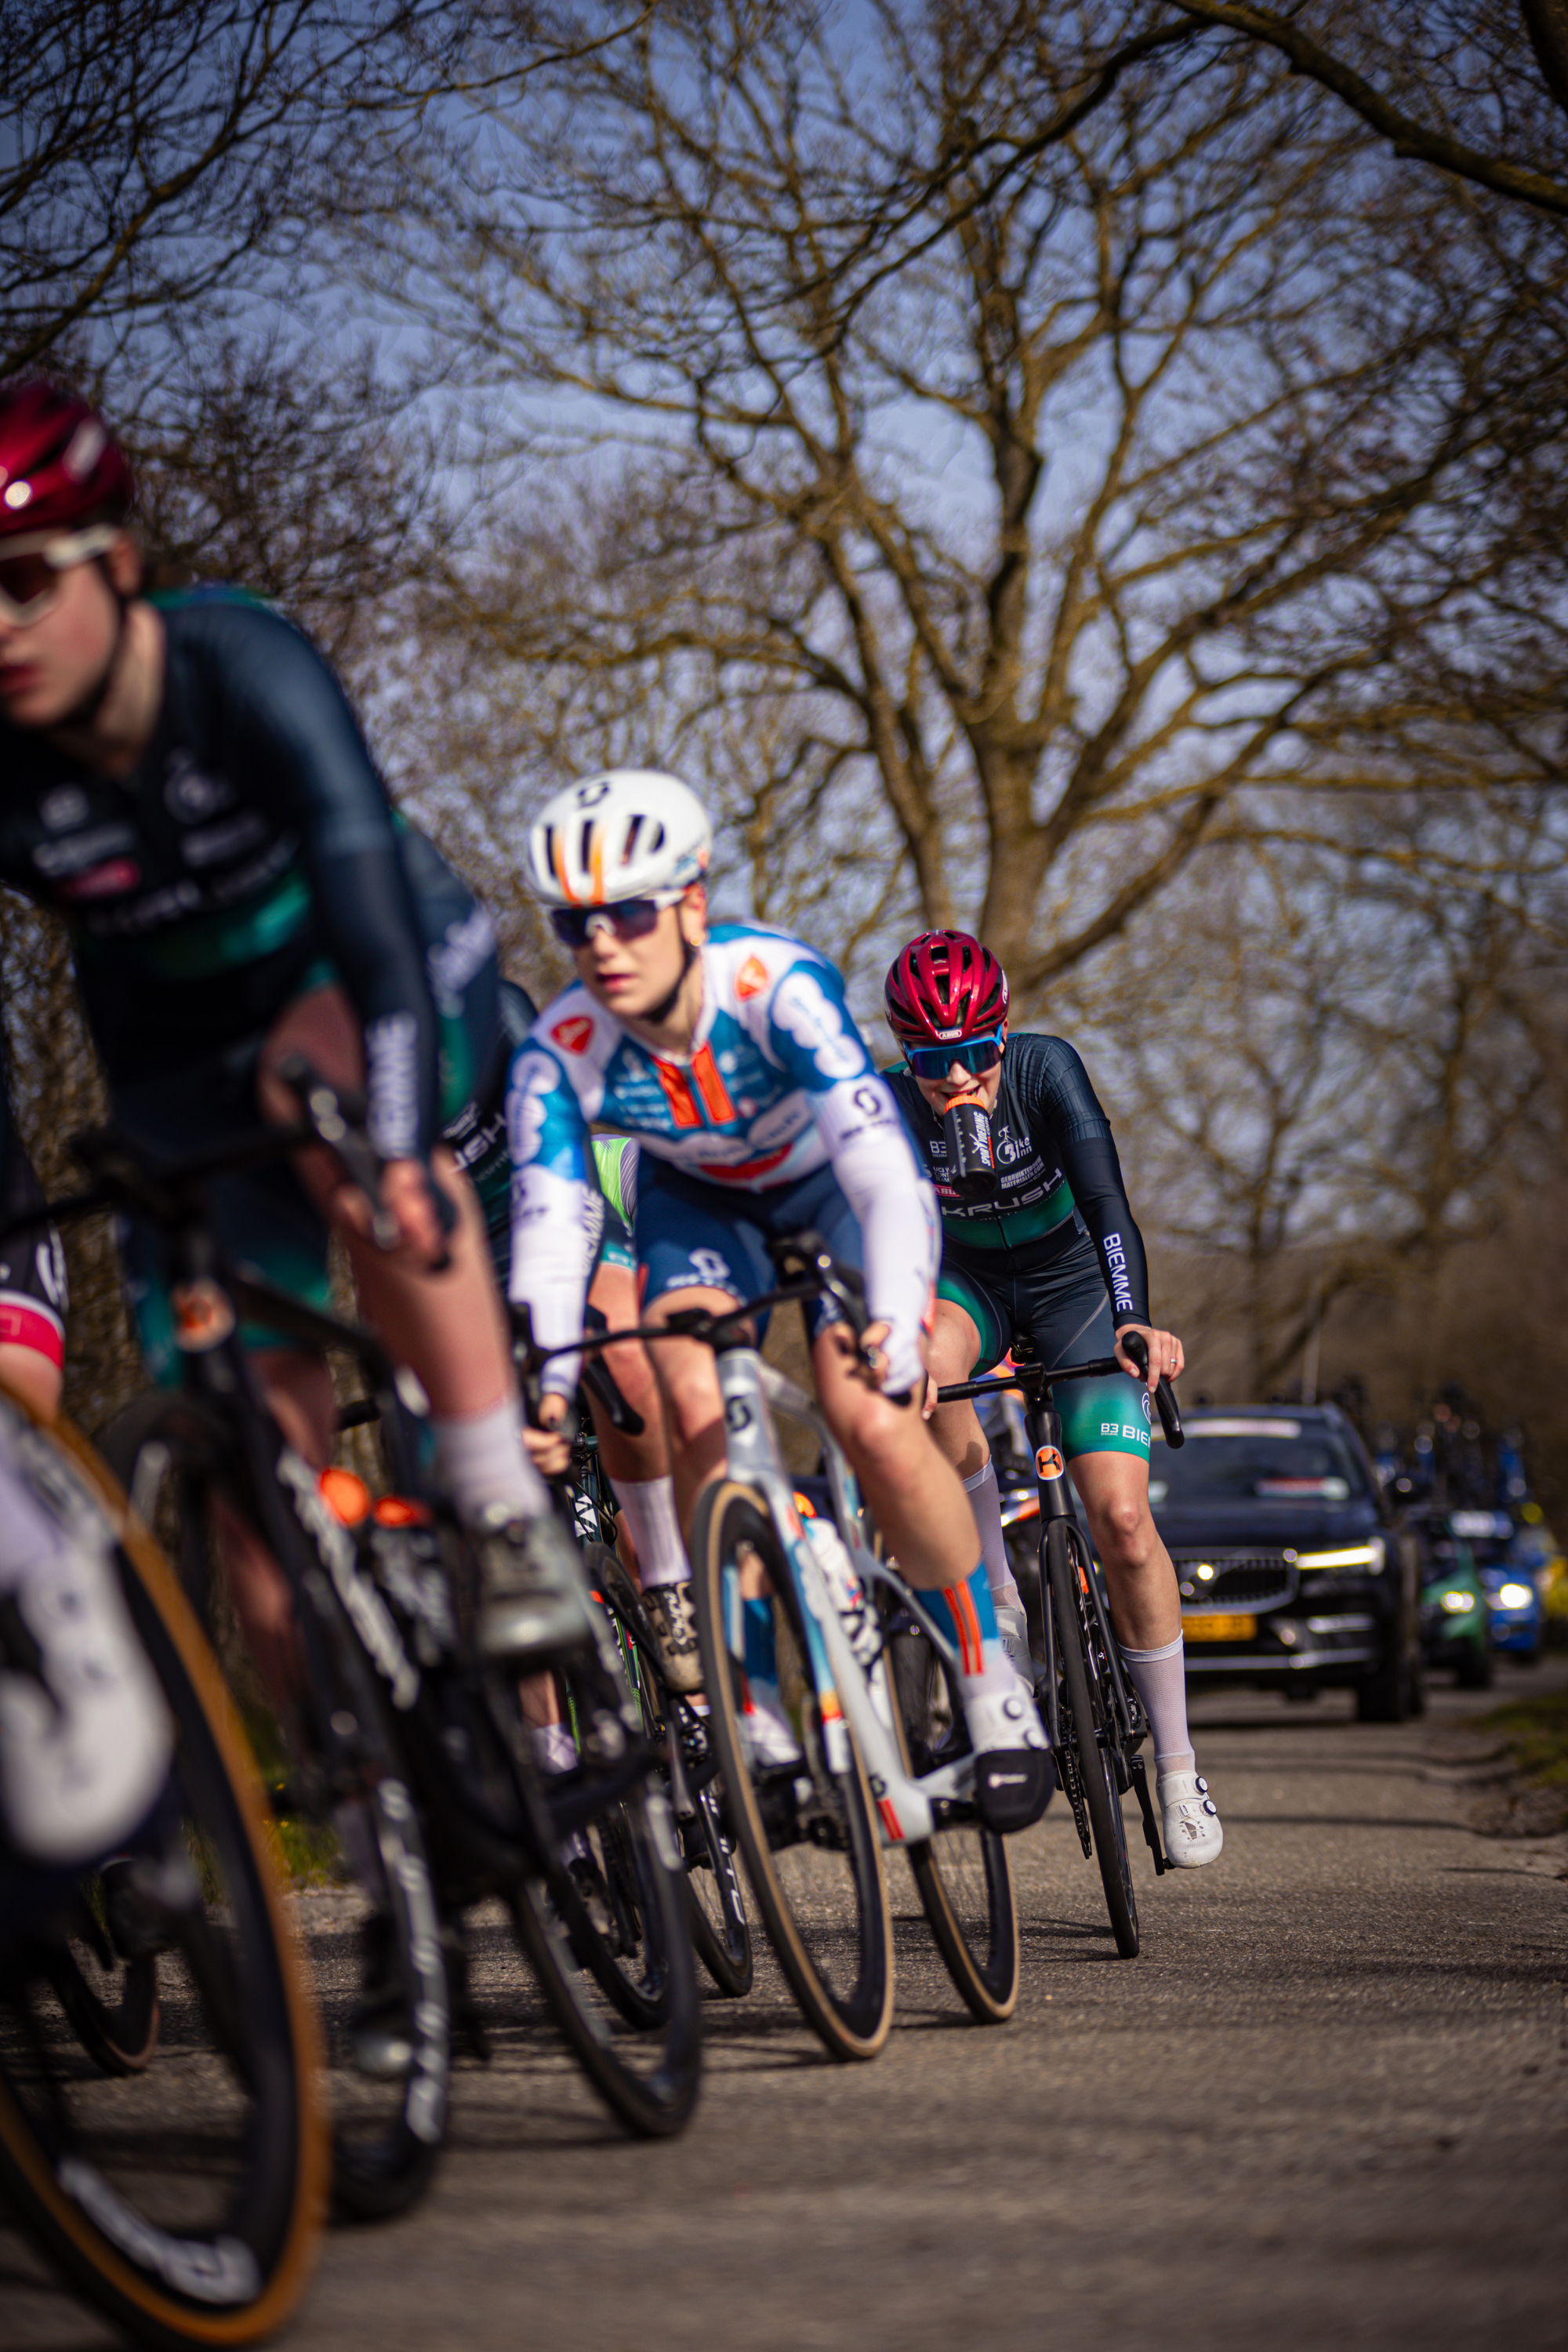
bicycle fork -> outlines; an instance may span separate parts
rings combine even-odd
[[[1086,1857],[1091,1851],[1091,1838],[1077,1768],[1062,1737],[1055,1651],[1056,1638],[1047,1569],[1047,1539],[1051,1523],[1075,1519],[1061,1444],[1060,1423],[1054,1408],[1037,1402],[1027,1406],[1025,1423],[1035,1461],[1040,1512],[1040,1587],[1047,1658],[1043,1694],[1048,1736]],[[1136,1793],[1145,1838],[1158,1875],[1167,1868],[1143,1759],[1133,1748],[1135,1713],[1118,1644],[1095,1576],[1079,1566],[1081,1601],[1097,1629],[1109,1675],[1115,1734],[1110,1742],[1111,1761],[1119,1791]]]

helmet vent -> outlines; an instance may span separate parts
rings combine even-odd
[[[628,825],[622,855],[621,863],[626,866],[631,862],[644,821],[644,816],[640,813],[633,815]]]
[[[579,857],[579,866],[585,870],[590,865],[592,838],[595,827],[593,818],[584,820],[581,830]]]
[[[108,435],[97,419],[89,417],[79,425],[65,451],[62,460],[66,472],[77,480],[83,480],[89,475],[107,445]]]

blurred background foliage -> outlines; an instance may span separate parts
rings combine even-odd
[[[1568,131],[1550,0],[1289,7],[1156,0],[755,0],[529,7],[508,0],[17,0],[0,142],[0,350],[6,373],[45,368],[102,398],[136,453],[152,580],[235,579],[279,603],[340,665],[395,791],[490,900],[512,969],[539,992],[560,975],[518,873],[521,833],[540,797],[573,772],[623,759],[681,769],[722,814],[716,906],[799,929],[843,963],[869,1024],[892,950],[928,923],[979,928],[1014,975],[1016,1019],[1078,1043],[1114,1120],[1155,1265],[1156,1307],[1187,1339],[1194,1390],[1236,1397],[1363,1381],[1374,1415],[1409,1425],[1445,1381],[1528,1431],[1543,1494],[1568,1478],[1568,1411],[1552,1374],[1564,1281],[1564,554],[1568,550]],[[5,900],[0,971],[16,1089],[47,1182],[68,1181],[68,1135],[102,1111],[59,932]],[[72,1241],[71,1403],[89,1423],[137,1383],[105,1234]]]

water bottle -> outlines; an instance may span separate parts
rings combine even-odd
[[[875,1612],[836,1526],[821,1517],[802,1517],[802,1526],[824,1575],[829,1595],[861,1665],[868,1669],[879,1653],[880,1638]]]
[[[976,1200],[989,1196],[995,1190],[996,1175],[989,1108],[983,1095],[978,1092],[956,1097],[947,1107],[942,1121],[946,1152],[948,1183],[962,1200]]]

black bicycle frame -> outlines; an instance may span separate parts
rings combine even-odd
[[[1081,1539],[1068,1479],[1060,1422],[1051,1392],[1055,1381],[1126,1375],[1114,1357],[1047,1370],[1015,1350],[1012,1372],[941,1387],[937,1396],[944,1403],[1016,1390],[1025,1400],[1025,1425],[1034,1457],[1039,1515],[1039,1573],[1045,1662],[1036,1677],[1052,1751],[1059,1759],[1068,1753],[1061,1723],[1057,1634],[1046,1569],[1047,1536],[1052,1523],[1068,1524]],[[1142,1706],[1130,1685],[1093,1564],[1080,1575],[1109,1668],[1116,1731],[1110,1747],[1119,1790],[1135,1791],[1158,1874],[1167,1867],[1155,1824],[1143,1759],[1135,1753],[1148,1731]],[[1081,1790],[1068,1784],[1066,1790],[1086,1855],[1091,1846]]]

